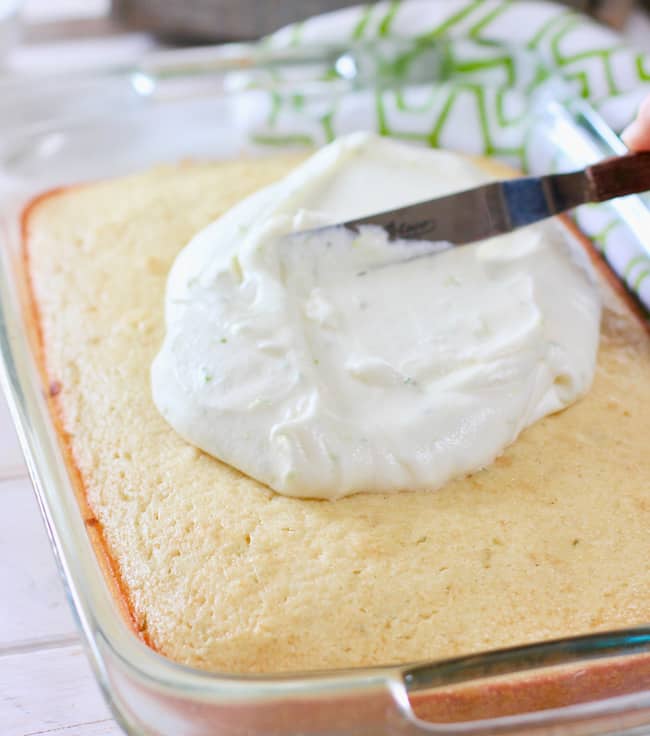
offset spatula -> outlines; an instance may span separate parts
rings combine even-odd
[[[450,195],[379,213],[342,223],[345,227],[355,230],[364,225],[382,226],[392,238],[439,241],[447,241],[454,245],[461,245],[509,232],[520,227],[551,217],[585,203],[606,201],[618,197],[650,190],[650,151],[610,158],[576,172],[535,177],[520,178],[496,182]]]

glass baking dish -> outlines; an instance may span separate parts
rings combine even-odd
[[[206,673],[177,664],[148,648],[130,628],[111,590],[111,562],[97,557],[91,538],[98,532],[87,524],[49,413],[30,332],[21,251],[21,210],[30,199],[51,187],[117,175],[152,165],[191,157],[215,159],[268,153],[252,144],[237,122],[241,90],[229,91],[194,72],[175,77],[170,94],[153,94],[150,76],[123,71],[100,76],[45,80],[24,91],[8,82],[1,91],[0,144],[0,360],[2,380],[64,583],[98,680],[115,715],[127,733],[167,736],[247,735],[460,734],[650,734],[650,626],[473,655],[446,661],[401,664],[375,668],[273,676],[237,676]],[[579,166],[623,149],[621,142],[583,103],[559,104],[552,94],[539,101],[528,115],[526,164],[531,172]],[[630,197],[611,205],[627,240],[642,252],[649,252],[650,216],[642,198]]]

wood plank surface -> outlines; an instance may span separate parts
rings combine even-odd
[[[67,646],[0,656],[0,712],[2,716],[2,736],[33,736],[45,734],[59,734],[81,736],[100,735],[120,736],[121,731],[113,721],[90,671],[88,663],[80,645],[75,644]]]
[[[62,586],[31,485],[27,478],[0,482],[0,590],[2,594],[0,605],[0,655],[4,652],[28,647],[47,646],[53,642],[76,640],[78,635]]]

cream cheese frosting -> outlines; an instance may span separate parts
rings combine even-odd
[[[489,179],[477,165],[456,154],[419,148],[364,133],[343,137],[319,151],[284,179],[252,195],[195,236],[177,258],[168,278],[165,308],[166,337],[152,367],[152,395],[161,414],[186,440],[284,495],[332,499],[358,492],[386,493],[407,490],[434,490],[450,480],[487,466],[531,423],[572,403],[588,390],[595,370],[600,318],[600,296],[584,254],[560,224],[552,221],[469,246],[449,249],[445,243],[390,241],[380,228],[369,227],[356,234],[340,228],[288,235],[475,186]]]

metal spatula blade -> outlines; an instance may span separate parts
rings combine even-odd
[[[382,226],[392,239],[446,241],[454,245],[462,245],[505,233],[564,212],[579,205],[591,202],[601,202],[618,197],[650,190],[650,152],[643,152],[608,159],[576,172],[538,177],[527,177],[496,182],[450,195],[379,213],[342,223],[347,228],[356,230],[365,225]]]

